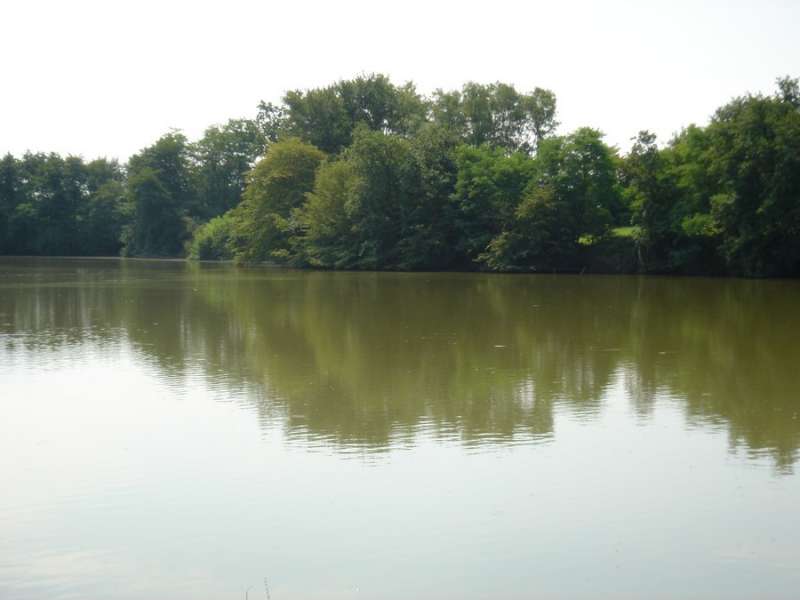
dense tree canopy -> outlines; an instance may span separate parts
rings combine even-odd
[[[595,130],[584,128],[566,137],[549,139],[541,145],[539,155],[533,163],[534,170],[529,184],[513,196],[518,199],[502,231],[486,245],[486,251],[478,257],[495,270],[542,269],[579,269],[578,258],[582,247],[591,245],[608,234],[613,223],[620,223],[623,212],[616,176],[616,157],[614,151],[602,141],[602,134]]]
[[[113,255],[119,253],[121,245],[120,237],[124,220],[125,187],[122,171],[117,163],[101,159],[86,163],[78,157],[63,158],[55,154],[26,154],[19,160],[8,154],[0,162],[0,252],[10,254],[63,255]]]
[[[476,146],[487,144],[513,151],[518,150],[529,152],[536,148],[539,142],[552,133],[557,125],[555,95],[549,91],[537,87],[531,94],[520,93],[511,85],[500,83],[485,85],[471,82],[464,85],[461,91],[446,92],[437,90],[431,107],[434,121],[459,136],[465,143]]]
[[[541,87],[523,93],[510,84],[469,82],[457,90],[437,90],[426,98],[410,83],[397,85],[383,75],[363,75],[319,88],[288,91],[279,103],[262,102],[254,119],[236,119],[210,127],[194,143],[179,132],[168,133],[121,165],[105,159],[86,162],[80,157],[30,153],[0,158],[0,254],[183,256],[340,269],[483,269],[509,271],[622,271],[787,276],[800,276],[800,90],[796,79],[780,78],[775,94],[737,97],[716,111],[707,127],[689,126],[662,146],[649,131],[642,131],[625,157],[604,142],[602,132],[588,127],[557,136],[556,97]]]
[[[659,150],[652,135],[642,132],[624,164],[621,180],[631,207],[643,270],[663,272],[725,272],[751,276],[800,275],[800,105],[796,80],[781,79],[775,96],[749,95],[735,99],[718,110],[706,128],[691,126],[678,135],[665,149]]]
[[[128,187],[131,219],[123,234],[124,252],[128,255],[155,256],[174,256],[179,254],[187,237],[186,223],[192,211],[199,211],[197,195],[193,193],[190,149],[185,136],[179,133],[171,133],[164,136],[155,143],[130,159],[128,167]]]
[[[290,245],[298,227],[294,212],[303,205],[306,195],[312,189],[316,172],[325,155],[319,149],[296,138],[288,138],[273,144],[263,159],[258,162],[249,175],[249,180],[242,202],[231,214],[233,233],[233,253],[237,259],[248,262],[272,260],[289,260],[292,256]]]
[[[335,153],[350,145],[356,128],[361,124],[372,130],[390,133],[412,133],[425,121],[427,109],[424,101],[417,93],[412,83],[396,87],[385,75],[371,75],[338,82],[330,86],[304,91],[296,90],[288,92],[284,98],[286,109],[286,129],[289,134],[298,136],[328,153]]]
[[[258,158],[264,154],[267,141],[264,133],[256,121],[243,119],[229,120],[225,125],[209,127],[201,139],[192,147],[195,163],[197,192],[198,196],[197,207],[198,214],[205,220],[215,217],[238,205],[241,200],[246,184],[246,176]]]
[[[717,111],[708,129],[709,151],[712,155],[711,172],[718,183],[717,193],[711,197],[711,227],[720,237],[720,249],[722,256],[735,271],[750,275],[800,274],[800,110],[796,80],[792,84],[784,80],[781,86],[781,94],[772,98],[757,96],[737,99]]]

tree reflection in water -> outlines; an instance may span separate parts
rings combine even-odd
[[[755,453],[769,452],[780,470],[791,470],[800,444],[800,382],[795,373],[800,357],[794,334],[800,330],[800,284],[792,281],[615,277],[606,276],[355,273],[276,271],[171,262],[9,259],[0,262],[0,347],[4,361],[23,355],[46,363],[48,352],[70,347],[79,355],[82,344],[92,343],[109,349],[128,344],[164,376],[180,381],[197,368],[222,396],[238,389],[265,422],[281,421],[289,436],[339,448],[381,452],[419,435],[460,440],[467,444],[529,442],[553,437],[556,405],[589,420],[603,411],[608,390],[619,381],[639,417],[648,418],[661,398],[678,400],[690,426],[725,426],[733,449],[742,446]]]

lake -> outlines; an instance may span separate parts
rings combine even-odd
[[[606,276],[311,272],[158,261],[0,258],[0,599],[44,599],[404,599],[792,598],[800,594],[800,476],[800,282]]]

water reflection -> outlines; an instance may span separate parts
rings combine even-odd
[[[128,346],[178,387],[197,374],[223,398],[254,405],[263,423],[280,423],[289,438],[348,451],[381,451],[425,437],[458,440],[467,445],[543,442],[556,435],[554,417],[557,407],[589,421],[602,412],[609,390],[620,384],[636,418],[648,420],[660,403],[677,402],[683,409],[688,427],[725,427],[732,447],[770,455],[780,470],[790,471],[800,445],[800,383],[795,373],[800,357],[795,339],[799,329],[800,286],[797,282],[614,277],[319,273],[236,269],[222,266],[161,262],[8,259],[0,262],[0,360],[46,363],[50,355],[68,348],[77,361],[87,345],[111,352]]]

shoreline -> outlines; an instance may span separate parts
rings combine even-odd
[[[32,255],[0,255],[0,261],[7,260],[85,261],[110,261],[145,263],[195,264],[207,266],[227,266],[235,268],[326,273],[356,273],[443,274],[508,275],[514,276],[533,275],[598,276],[610,276],[709,279],[717,280],[724,279],[755,281],[800,281],[799,277],[787,276],[783,277],[777,276],[763,277],[718,273],[686,273],[597,270],[527,270],[433,269],[429,270],[415,269],[333,269],[308,266],[294,266],[266,263],[238,263],[233,260],[205,260],[175,257],[132,257],[110,256],[54,256]]]

